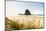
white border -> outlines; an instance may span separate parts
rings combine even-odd
[[[4,31],[4,0],[0,0],[0,31]]]

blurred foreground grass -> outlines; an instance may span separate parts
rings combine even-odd
[[[17,30],[21,30],[30,29],[39,29],[44,27],[40,26],[40,21],[36,24],[35,20],[33,18],[33,22],[29,22],[20,24],[16,22],[9,19],[10,18],[5,17],[5,31]],[[41,23],[41,25],[42,25],[42,24]]]

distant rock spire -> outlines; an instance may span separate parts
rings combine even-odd
[[[27,9],[26,8],[24,15],[31,15],[30,11]]]

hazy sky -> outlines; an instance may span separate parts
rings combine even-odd
[[[40,3],[36,2],[38,3],[28,2],[22,2],[10,1],[6,1],[6,15],[9,16],[14,16],[20,14],[18,13],[23,13],[24,15],[25,10],[28,9],[30,9],[28,10],[32,13],[30,14],[43,14],[43,3],[38,2]]]

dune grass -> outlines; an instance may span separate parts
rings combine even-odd
[[[40,23],[40,21],[38,21],[37,25],[35,19],[32,20],[34,21],[25,23],[20,24],[16,22],[9,19],[10,18],[5,17],[5,31],[17,30],[21,30],[30,29],[38,29],[43,28],[41,27],[43,26],[39,27]]]

